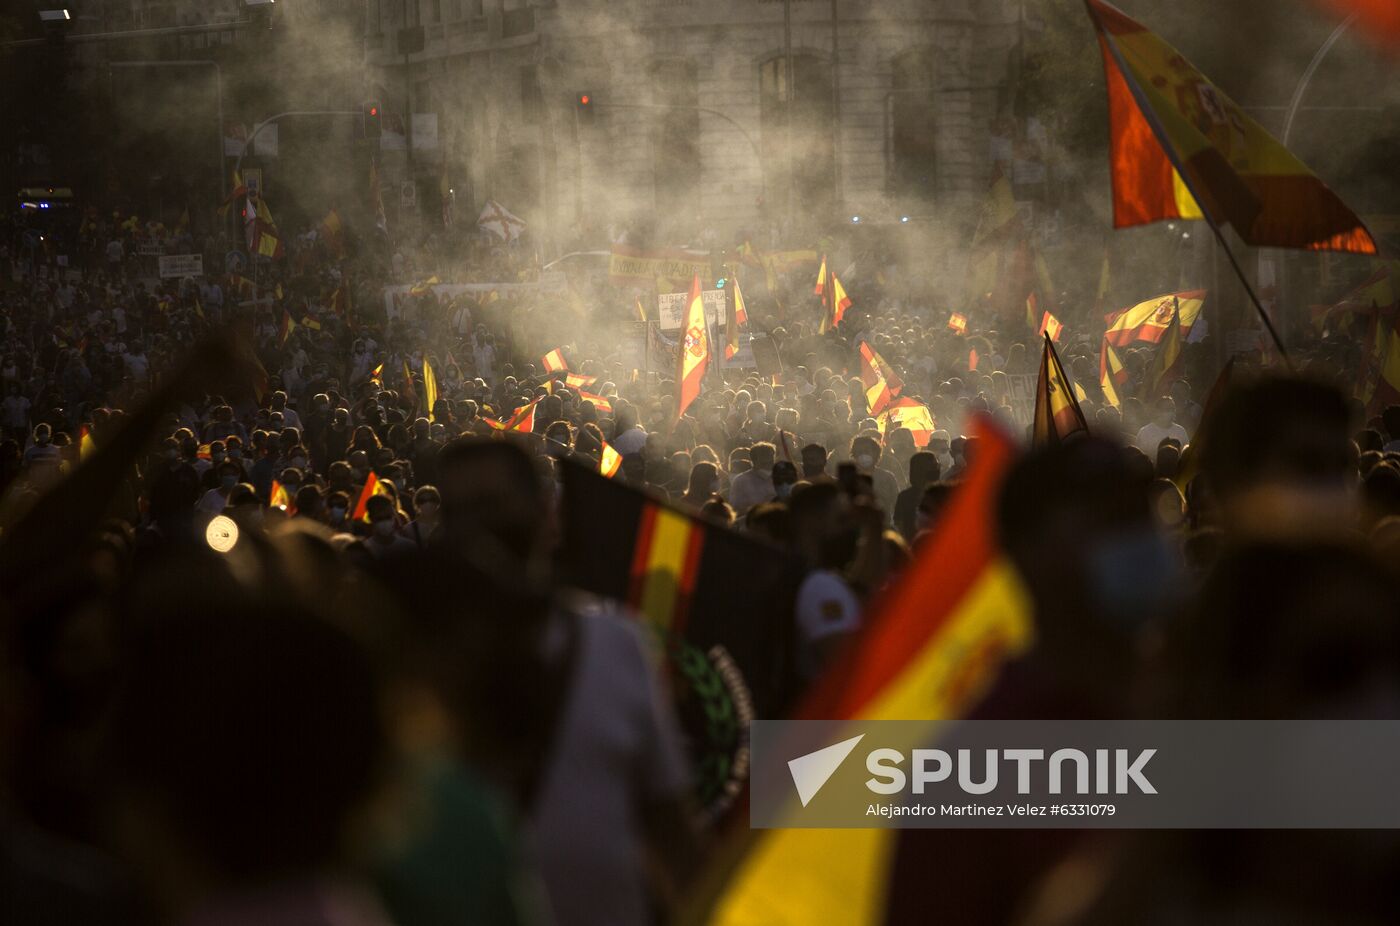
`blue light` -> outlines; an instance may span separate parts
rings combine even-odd
[[[39,202],[39,209],[46,209],[50,208],[50,203],[46,202]]]
[[[726,278],[720,278],[715,285],[717,289],[722,289],[725,287],[727,280]]]

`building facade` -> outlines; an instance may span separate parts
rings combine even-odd
[[[425,210],[434,190],[452,197],[461,216],[492,198],[523,217],[559,250],[640,227],[648,238],[684,243],[709,230],[780,234],[858,216],[877,222],[908,216],[936,219],[964,213],[980,201],[988,173],[988,138],[1008,103],[1009,78],[1020,28],[1019,4],[1006,0],[713,0],[704,3],[651,0],[366,0],[365,52],[390,112],[429,114],[433,131],[421,131],[415,118],[408,145],[383,153],[388,175],[417,175]]]

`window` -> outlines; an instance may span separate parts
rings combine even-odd
[[[763,62],[760,68],[760,141],[768,200],[777,215],[786,214],[790,202],[796,212],[827,218],[833,206],[835,168],[832,117],[832,86],[829,62],[812,55],[793,55],[791,88],[788,81],[784,58],[780,56]]]
[[[887,179],[891,193],[904,198],[931,201],[937,192],[937,150],[936,146],[937,98],[934,55],[931,49],[921,48],[905,52],[894,59],[892,71],[892,92],[889,110],[889,167]]]

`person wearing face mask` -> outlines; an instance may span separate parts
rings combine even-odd
[[[403,535],[414,544],[415,548],[421,550],[428,545],[439,524],[441,503],[440,494],[434,485],[423,485],[414,494],[414,503],[415,517],[403,530]]]
[[[943,476],[951,472],[954,466],[954,461],[950,451],[950,436],[948,431],[939,428],[933,432],[927,445],[926,450],[934,455],[938,463],[940,475]]]
[[[224,513],[234,521],[243,533],[258,533],[263,530],[265,511],[263,504],[250,484],[238,483],[230,490]]]
[[[348,531],[350,527],[347,523],[350,500],[348,493],[341,491],[331,491],[325,498],[323,517],[324,522],[332,531]]]
[[[353,435],[353,428],[351,427],[349,411],[344,408],[335,408],[331,415],[330,424],[325,430],[323,439],[324,449],[321,462],[322,468],[327,468],[336,462],[344,460]]]
[[[851,459],[855,462],[860,474],[870,477],[874,487],[876,499],[887,520],[893,513],[899,490],[898,485],[892,474],[878,466],[882,452],[881,444],[873,437],[868,434],[860,434],[853,439],[850,446]]]
[[[797,468],[792,462],[784,460],[773,463],[772,471],[772,480],[776,501],[786,502],[790,497],[797,480]]]
[[[199,510],[212,514],[219,514],[227,507],[230,495],[239,482],[241,475],[241,469],[235,461],[225,460],[217,465],[218,485],[205,493],[198,504]]]
[[[32,430],[32,445],[25,450],[23,460],[24,468],[34,474],[42,472],[46,474],[57,472],[62,464],[62,451],[52,443],[52,427],[46,423],[40,423]]]
[[[366,505],[366,514],[370,521],[370,534],[364,542],[365,549],[376,559],[381,559],[415,553],[418,548],[414,542],[400,534],[395,506],[389,496],[375,495],[370,498]]]

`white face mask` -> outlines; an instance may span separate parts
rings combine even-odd
[[[872,455],[866,454],[861,454],[856,457],[856,461],[859,467],[863,469],[870,469],[875,464],[875,459]]]
[[[386,519],[374,522],[373,529],[376,534],[381,537],[389,537],[394,531],[396,526],[393,519]]]

